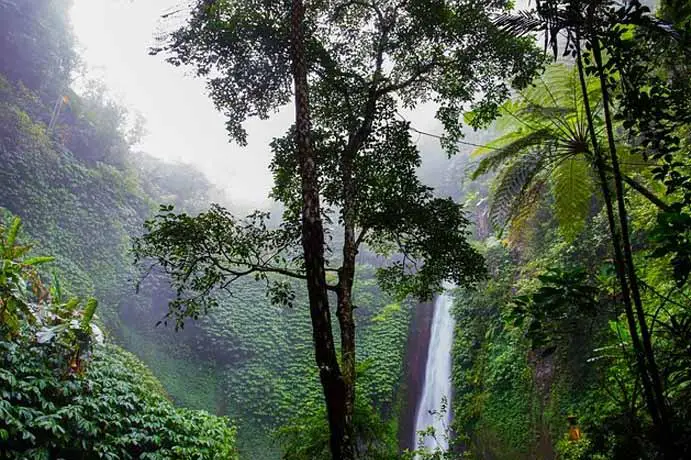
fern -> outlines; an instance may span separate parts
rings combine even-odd
[[[502,229],[515,213],[520,202],[519,198],[526,188],[541,169],[542,162],[539,154],[527,154],[519,158],[509,166],[503,169],[496,181],[496,188],[492,196],[492,203],[490,207],[489,216],[491,224],[498,228]]]
[[[503,143],[506,144],[493,150],[492,149],[490,154],[484,157],[473,172],[471,178],[475,179],[482,175],[495,170],[507,161],[516,156],[522,154],[530,148],[539,146],[548,141],[551,136],[550,132],[546,128],[523,135],[521,132],[513,133],[507,136],[503,136],[495,141],[493,144],[499,144]],[[472,154],[477,155],[483,151],[479,149]]]
[[[534,229],[530,224],[532,222],[538,207],[538,203],[543,200],[545,191],[547,184],[547,178],[540,177],[533,180],[529,186],[522,193],[514,207],[514,211],[511,219],[508,238],[509,245],[512,246],[522,239],[527,239]]]
[[[589,164],[583,158],[569,158],[559,163],[552,171],[550,176],[552,192],[555,200],[555,216],[559,225],[560,232],[567,241],[572,241],[583,229],[590,210],[590,204],[596,188],[590,170]]]
[[[544,199],[543,186],[548,181],[554,200],[554,215],[564,238],[570,241],[584,228],[595,188],[591,172],[589,152],[591,141],[587,127],[579,78],[576,69],[561,64],[548,67],[540,78],[531,86],[521,91],[515,99],[502,105],[501,110],[502,116],[495,125],[503,135],[472,153],[483,157],[471,175],[473,179],[490,172],[497,171],[489,214],[490,221],[495,228],[503,229],[510,222],[512,232],[517,231],[530,220],[539,200]],[[589,77],[586,82],[587,91],[594,114],[597,135],[602,132],[601,98],[598,79]]]

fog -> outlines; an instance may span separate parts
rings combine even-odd
[[[72,20],[86,74],[105,83],[112,97],[131,111],[140,113],[145,117],[147,133],[138,148],[156,157],[170,161],[191,164],[201,171],[216,185],[227,191],[231,202],[241,207],[266,205],[272,181],[268,168],[271,157],[268,145],[272,138],[283,134],[293,118],[293,108],[287,107],[266,121],[248,120],[249,145],[244,148],[229,142],[224,125],[224,117],[217,111],[208,97],[203,80],[195,78],[191,69],[177,68],[165,62],[162,56],[149,56],[148,49],[155,41],[155,36],[163,30],[171,30],[173,25],[162,20],[161,15],[180,6],[182,0],[75,0],[72,12]],[[434,107],[424,106],[414,112],[403,113],[417,129],[439,134],[441,129],[434,119]],[[436,139],[415,136],[421,148],[430,153],[435,163],[444,159]]]

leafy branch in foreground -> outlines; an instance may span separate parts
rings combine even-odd
[[[167,318],[172,316],[177,328],[183,327],[185,318],[196,318],[218,303],[213,294],[219,290],[224,290],[233,295],[233,283],[244,277],[253,277],[256,281],[266,281],[272,301],[292,307],[294,295],[290,286],[277,280],[272,274],[282,275],[290,278],[305,279],[304,271],[299,257],[299,236],[287,224],[277,228],[268,228],[269,213],[256,212],[243,219],[238,219],[220,205],[212,205],[211,209],[194,217],[187,214],[174,212],[173,206],[161,206],[160,211],[155,217],[145,223],[146,234],[134,240],[134,251],[136,263],[154,260],[149,272],[158,266],[170,277],[178,297],[171,302]]]
[[[32,322],[35,320],[31,302],[32,295],[40,299],[44,299],[49,295],[42,283],[37,269],[38,265],[53,261],[53,257],[44,256],[32,257],[26,257],[32,246],[19,244],[17,240],[21,227],[21,221],[19,217],[14,217],[8,226],[3,225],[0,221],[0,324],[8,326],[8,333],[12,335],[19,332],[20,325],[23,320]]]

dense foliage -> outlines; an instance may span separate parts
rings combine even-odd
[[[212,200],[225,202],[224,194],[213,188],[203,176],[187,166],[167,164],[134,150],[134,133],[125,128],[125,111],[111,102],[98,84],[79,95],[67,89],[68,102],[62,106],[53,130],[48,129],[55,102],[52,94],[47,96],[13,74],[0,76],[0,199],[0,207],[22,217],[24,225],[23,241],[34,240],[38,251],[53,254],[64,293],[100,299],[99,314],[112,338],[144,361],[179,405],[231,416],[237,423],[240,454],[247,459],[278,458],[280,449],[270,433],[296,415],[301,404],[318,396],[318,386],[309,383],[315,378],[309,345],[311,336],[302,295],[298,288],[293,310],[271,305],[263,283],[246,282],[233,298],[223,298],[209,316],[175,334],[171,328],[155,327],[165,314],[174,292],[163,278],[154,275],[141,284],[138,295],[134,287],[141,274],[131,265],[130,238],[141,233],[143,222],[152,215],[159,202],[174,203],[178,209],[194,212]],[[372,269],[363,266],[355,294],[359,307],[356,320],[363,326],[359,335],[362,356],[376,371],[362,381],[368,398],[387,418],[394,416],[410,310],[407,304],[397,307],[372,286]],[[67,11],[56,7],[57,14]]]
[[[350,290],[357,347],[357,386],[353,417],[358,458],[413,458],[416,453],[400,453],[395,443],[402,404],[404,353],[414,307],[404,294],[432,295],[443,277],[479,285],[456,289],[451,431],[451,451],[417,452],[420,459],[687,459],[691,443],[690,184],[689,4],[683,1],[662,2],[658,19],[637,1],[540,0],[518,15],[508,14],[508,2],[377,2],[308,2],[306,33],[313,114],[313,139],[324,203],[330,303],[337,305],[349,225],[360,248]],[[69,87],[77,59],[68,22],[69,0],[0,1],[0,207],[4,221],[0,249],[0,453],[9,458],[219,458],[317,460],[329,458],[327,420],[314,359],[310,319],[299,256],[299,172],[292,131],[273,143],[275,194],[286,210],[283,226],[261,212],[240,220],[220,192],[187,166],[167,164],[135,151],[140,130],[97,83],[77,93]],[[291,94],[286,2],[193,2],[190,19],[165,45],[175,64],[193,64],[210,83],[211,97],[230,119],[230,134],[243,143],[242,121],[248,116],[266,117]],[[399,111],[428,99],[440,104],[444,148],[458,152],[462,141],[477,151],[442,161],[446,153],[421,141]],[[172,246],[173,280],[192,279],[193,285],[174,285],[155,268],[143,282],[128,253],[134,240],[141,255],[156,255]],[[549,53],[566,55],[526,87],[532,71],[543,61],[525,34],[543,33]],[[498,116],[489,130],[460,139],[461,122],[484,126]],[[487,97],[473,113],[461,115],[481,93]],[[521,75],[511,101],[506,77]],[[54,258],[35,257],[24,242],[35,240],[36,253],[54,254]],[[240,277],[242,264],[251,266],[258,279]],[[483,258],[490,277],[479,282]],[[208,251],[217,242],[231,252]],[[415,260],[433,261],[409,271]],[[217,288],[232,280],[232,293]],[[168,320],[181,328],[154,326]],[[193,260],[201,250],[214,257]],[[211,201],[223,204],[203,212]]]
[[[501,137],[477,151],[482,155],[474,176],[495,171],[488,215],[495,227],[505,228],[505,240],[487,239],[485,253],[493,279],[476,292],[461,292],[454,313],[459,324],[454,352],[455,422],[459,445],[480,458],[677,458],[688,457],[688,345],[683,345],[689,313],[686,250],[688,204],[685,189],[688,178],[688,80],[677,72],[688,67],[688,31],[683,22],[662,24],[638,2],[538,2],[536,10],[498,19],[508,31],[544,31],[546,43],[570,57],[572,70],[556,66],[502,109]],[[581,435],[573,435],[574,423],[580,424]]]
[[[78,298],[64,299],[58,281],[51,287],[44,286],[35,267],[51,258],[25,256],[30,247],[16,244],[20,220],[15,217],[9,226],[0,225],[1,270],[0,275],[0,306],[3,310],[0,325],[0,349],[2,353],[0,372],[0,444],[4,458],[82,458],[89,459],[165,458],[236,459],[235,430],[228,425],[228,421],[202,412],[175,408],[167,398],[163,389],[147,368],[131,354],[114,345],[103,345],[103,335],[95,324],[96,301],[91,299],[82,306]]]

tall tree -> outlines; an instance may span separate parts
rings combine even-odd
[[[245,144],[247,135],[241,124],[249,116],[268,118],[272,111],[289,102],[294,89],[298,100],[296,125],[286,136],[273,142],[274,197],[287,206],[282,227],[268,230],[264,213],[255,214],[244,224],[219,207],[194,219],[167,209],[148,225],[148,234],[136,245],[139,256],[155,258],[172,274],[180,295],[171,307],[178,320],[200,312],[217,286],[229,287],[236,278],[252,273],[271,282],[270,272],[307,280],[318,293],[321,321],[314,322],[315,350],[321,371],[342,382],[345,398],[331,397],[324,386],[335,458],[354,458],[352,417],[355,391],[355,326],[352,293],[358,249],[365,244],[377,253],[392,256],[389,263],[378,270],[379,285],[400,296],[430,297],[447,280],[460,284],[470,283],[482,275],[481,258],[466,241],[466,220],[461,206],[449,199],[439,198],[415,176],[421,159],[399,110],[430,101],[438,105],[437,117],[446,129],[444,144],[452,152],[461,134],[461,115],[474,101],[480,118],[492,118],[509,92],[508,78],[520,87],[529,81],[542,59],[530,41],[499,33],[491,19],[494,14],[507,11],[510,2],[393,0],[309,2],[304,15],[306,76],[301,74],[302,61],[290,44],[297,44],[289,19],[294,3],[276,1],[198,1],[185,25],[173,33],[161,48],[173,64],[194,66],[200,76],[207,78],[211,98],[228,117],[228,130],[234,140]],[[312,245],[319,240],[319,191],[324,204],[321,214],[342,229],[343,242],[338,255],[321,269],[320,249]],[[326,348],[332,347],[326,290],[335,292],[341,347],[341,365]],[[301,226],[297,224],[300,214],[312,233],[303,236],[304,264],[291,259]],[[286,285],[272,283],[276,299],[291,299]],[[307,141],[307,109],[312,116],[311,147]],[[333,269],[338,282],[328,285],[325,272]],[[313,146],[314,161],[305,153]],[[304,92],[309,82],[309,106]]]
[[[354,458],[352,438],[353,432],[347,430],[351,424],[346,418],[346,403],[348,396],[344,378],[339,368],[333,337],[325,272],[324,241],[324,232],[321,215],[317,166],[311,140],[311,125],[307,75],[308,69],[305,52],[304,19],[304,6],[302,0],[292,0],[291,33],[291,49],[293,64],[293,76],[295,95],[295,139],[301,184],[302,206],[302,243],[305,272],[312,322],[316,361],[326,401],[327,414],[330,430],[330,444],[333,458]]]

